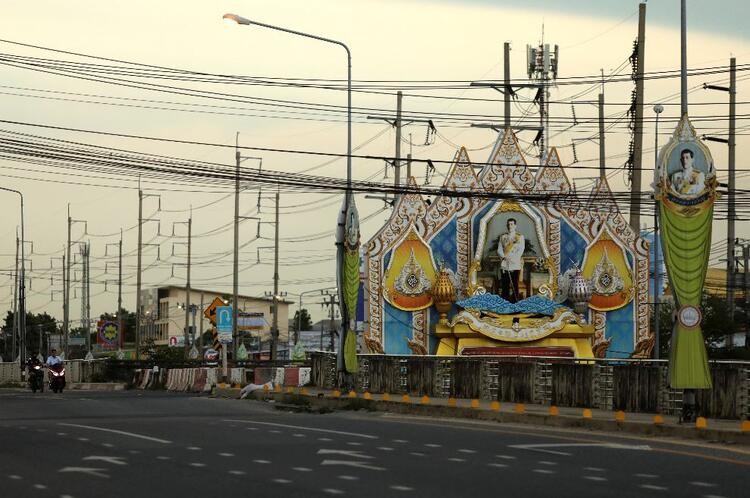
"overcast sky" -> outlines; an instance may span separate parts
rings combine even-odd
[[[268,77],[342,79],[346,76],[345,54],[340,47],[264,29],[227,25],[220,20],[225,11],[346,42],[352,51],[354,80],[470,80],[502,78],[502,42],[512,42],[512,78],[525,79],[525,45],[543,40],[560,46],[560,78],[631,73],[627,63],[637,31],[638,2],[554,1],[355,1],[311,1],[141,0],[97,2],[78,0],[3,0],[0,39],[142,63],[213,73]],[[192,98],[40,73],[3,64],[0,68],[0,120],[230,145],[238,132],[241,146],[339,153],[346,151],[345,114],[315,113],[282,107]],[[113,246],[124,228],[125,307],[135,308],[137,178],[0,160],[0,185],[24,191],[26,206],[26,235],[33,245],[29,310],[62,316],[61,259],[68,202],[74,219],[87,221],[73,226],[73,240],[92,241],[92,316],[116,309],[116,260]],[[173,223],[185,221],[193,207],[193,287],[232,292],[232,188],[224,185],[201,188],[143,180],[144,191],[162,196],[144,201],[144,216],[159,220],[144,225],[144,240],[157,245],[144,249],[144,286],[185,283],[185,239],[172,237]],[[314,290],[334,286],[333,231],[340,195],[336,193],[296,194],[281,191],[280,287],[294,302],[301,291],[315,319],[323,313]],[[689,68],[725,66],[732,54],[744,65],[750,57],[746,3],[738,1],[688,1]],[[579,126],[556,125],[551,138],[566,165],[573,162],[572,141],[580,142],[569,174],[583,190],[596,174],[598,151],[596,141],[581,141],[595,134],[596,101],[599,85],[561,86],[552,90],[552,117],[571,123],[575,111]],[[261,240],[254,240],[258,229],[254,219],[243,222],[241,230],[240,293],[261,296],[272,289],[273,198],[271,191],[262,191],[260,213],[256,213],[258,187],[245,184],[240,213],[261,218]],[[419,123],[404,127],[403,154],[412,151],[415,158],[449,162],[459,145],[467,146],[471,160],[485,161],[497,134],[462,123],[438,126],[438,134],[425,146],[426,128]],[[233,149],[128,139],[0,123],[0,129],[189,159],[233,164]],[[478,114],[502,119],[501,95],[490,90],[471,89],[428,91],[405,89],[404,112]],[[646,71],[679,69],[679,0],[648,2]],[[365,108],[354,119],[353,141],[360,154],[393,156],[394,132],[385,122],[365,119],[366,114],[393,114],[396,91],[353,94],[354,108]],[[214,85],[161,81],[165,84],[278,100],[345,106],[344,91],[260,86]],[[12,308],[12,281],[7,272],[13,267],[19,202],[5,192],[0,197],[0,311]],[[699,89],[706,80],[726,84],[726,73],[689,78],[691,116],[714,116],[698,126],[699,133],[726,134],[726,95]],[[345,160],[296,154],[246,151],[246,155],[262,156],[263,169],[344,177]],[[647,118],[655,102],[666,103],[660,131],[663,144],[679,112],[679,79],[663,79],[646,82]],[[627,119],[608,130],[607,153],[613,190],[627,191],[620,168],[627,153]],[[605,85],[607,119],[623,118],[633,85],[626,82]],[[388,216],[380,200],[358,199],[365,242]],[[0,42],[2,54],[82,61],[86,59]],[[385,182],[383,161],[354,160],[354,178]],[[538,118],[526,94],[513,107],[513,124],[534,124]],[[738,159],[747,156],[748,104],[738,106]],[[726,147],[713,143],[711,147],[721,180],[726,178]],[[645,124],[645,164],[653,164],[653,122]],[[746,72],[738,73],[738,102],[750,101]],[[714,236],[718,264],[725,225],[717,220]],[[533,137],[527,132],[518,135],[534,162]],[[80,290],[70,306],[73,319],[80,317]],[[748,188],[747,173],[738,164],[738,188]],[[448,168],[443,164],[431,184],[438,185]],[[414,168],[418,183],[424,183],[424,165]],[[738,236],[749,236],[746,221],[739,222]],[[259,161],[248,158],[242,167],[256,167]],[[646,173],[643,188],[647,189],[652,175]],[[184,234],[184,226],[176,225],[175,234]]]

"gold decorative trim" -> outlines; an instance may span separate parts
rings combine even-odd
[[[554,316],[550,318],[535,319],[531,327],[509,327],[501,326],[501,322],[506,320],[484,316],[477,310],[464,310],[455,315],[449,326],[454,327],[458,324],[464,324],[474,331],[496,340],[510,342],[523,342],[539,340],[546,337],[572,323],[579,323],[577,315],[569,309],[561,308],[556,311]]]

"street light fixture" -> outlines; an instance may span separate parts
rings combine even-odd
[[[660,341],[659,306],[660,276],[659,259],[660,255],[659,232],[659,205],[658,200],[655,200],[654,213],[654,314],[655,318],[654,323],[654,332],[655,336],[654,349],[654,358],[659,360],[660,354]],[[652,108],[656,115],[655,126],[655,151],[654,155],[655,161],[655,176],[658,167],[659,139],[658,140],[659,118],[660,114],[665,110],[662,104],[657,104]]]
[[[351,53],[347,45],[339,41],[315,35],[252,20],[230,13],[223,15],[223,20],[243,25],[253,25],[338,45],[346,51],[347,59],[347,176],[346,191],[342,211],[339,217],[337,231],[337,281],[343,283],[348,281],[345,275],[346,271],[344,263],[345,245],[349,246],[350,251],[354,250],[358,251],[359,240],[359,223],[354,206],[351,182],[352,137],[351,70]],[[345,324],[343,329],[345,338],[350,317],[356,310],[348,310],[343,298],[339,300]],[[339,354],[337,364],[339,371],[344,370],[343,363],[343,354]],[[344,341],[342,340],[340,353],[343,353],[343,347]],[[356,233],[356,237],[351,236]],[[346,231],[350,232],[345,235]]]

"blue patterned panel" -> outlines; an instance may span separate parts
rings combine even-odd
[[[440,261],[444,263],[445,267],[455,271],[457,270],[457,223],[454,217],[428,242],[432,250],[435,264],[439,269]]]
[[[384,255],[383,260],[383,268],[386,269],[388,268],[393,252],[393,249],[391,249]]]
[[[563,219],[561,219],[561,229],[560,270],[561,274],[568,270],[575,264],[582,266],[585,251],[588,244],[586,240],[577,232]]]
[[[634,311],[634,304],[632,300],[627,306],[614,311],[607,312],[606,321],[605,337],[612,340],[606,354],[608,358],[626,358],[633,352],[634,346],[634,332],[635,328]]]
[[[408,355],[412,354],[408,346],[407,341],[412,339],[412,313],[407,311],[399,310],[388,303],[384,301],[384,349],[386,354],[391,354]]]
[[[472,220],[472,239],[471,243],[476,244],[479,237],[480,223],[482,219],[495,204],[496,203],[489,203],[485,206],[475,214]],[[472,255],[476,253],[476,248],[474,245],[472,248]]]

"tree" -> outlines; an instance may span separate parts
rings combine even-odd
[[[54,317],[46,313],[35,314],[28,312],[26,314],[26,335],[27,353],[39,352],[41,344],[41,352],[46,351],[48,345],[47,334],[59,334],[60,330]],[[2,350],[7,356],[11,350],[14,315],[12,311],[8,311],[2,328],[4,342]]]
[[[299,332],[301,330],[310,330],[312,327],[312,320],[310,314],[306,308],[302,308],[301,310],[296,311],[293,320],[291,327],[295,332]]]

